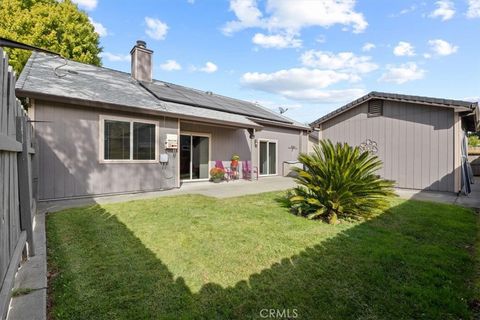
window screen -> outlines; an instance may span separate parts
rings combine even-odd
[[[104,127],[104,160],[121,160],[130,159],[130,122],[107,120],[105,120]]]
[[[155,160],[155,125],[153,124],[134,122],[133,125],[133,160]]]
[[[377,99],[373,100],[370,100],[368,104],[368,116],[371,117],[382,116],[383,114],[383,100]]]

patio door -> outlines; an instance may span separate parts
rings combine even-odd
[[[210,136],[207,135],[197,134],[182,133],[180,137],[180,176],[181,180],[205,180],[209,178],[210,140]]]
[[[264,176],[269,175],[277,175],[277,141],[269,140],[259,140],[259,173]]]

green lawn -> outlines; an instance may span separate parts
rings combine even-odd
[[[220,200],[197,195],[162,198],[68,210],[48,215],[47,226],[49,271],[52,275],[50,285],[51,317],[58,319],[237,319],[261,318],[261,309],[284,309],[300,319],[467,319],[473,316],[468,306],[475,296],[475,245],[477,234],[477,217],[472,211],[455,206],[413,201],[392,200],[391,209],[369,221],[329,225],[293,216],[275,202],[276,192],[256,195]]]

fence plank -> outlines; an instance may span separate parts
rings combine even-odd
[[[25,247],[26,237],[26,232],[22,232],[12,254],[12,258],[8,267],[6,275],[5,280],[0,291],[0,319],[3,319],[5,317],[8,310],[9,303],[11,296],[11,291],[13,287],[15,277],[22,255],[23,248]]]
[[[32,213],[31,193],[32,195],[31,186],[32,180],[30,175],[31,171],[30,160],[30,156],[28,152],[28,148],[30,144],[26,117],[22,116],[17,116],[17,140],[21,141],[23,148],[22,152],[18,154],[18,189],[20,192],[20,207],[21,229],[27,231],[27,239],[29,255],[30,257],[35,255],[33,242]]]
[[[3,181],[0,184],[0,259],[0,288],[7,270],[9,259],[7,258],[9,255],[9,241],[8,222],[7,211],[5,207],[4,195],[5,179],[5,174],[6,158],[8,153],[0,151],[0,181]],[[2,109],[0,109],[0,114],[2,113]]]
[[[16,140],[11,137],[3,135],[0,135],[0,149],[1,151],[20,152],[22,151],[22,144]]]
[[[4,51],[0,48],[0,134],[4,133],[3,132],[3,121],[4,115],[3,111],[5,108],[6,100],[6,88],[3,88],[6,86],[5,75],[6,75],[5,70],[5,55]]]

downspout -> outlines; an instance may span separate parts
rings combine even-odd
[[[303,130],[300,131],[299,142],[299,148],[297,158],[298,160],[298,157],[302,151],[303,150],[302,147],[303,143],[302,142],[303,138],[303,134],[304,134]]]
[[[254,157],[255,141],[255,129],[248,129],[248,131],[250,135],[251,153],[251,159],[250,163],[251,163],[249,170],[250,168],[250,181],[253,181],[254,179],[253,175],[254,173],[254,169],[253,171],[254,166],[254,162],[253,161]]]

